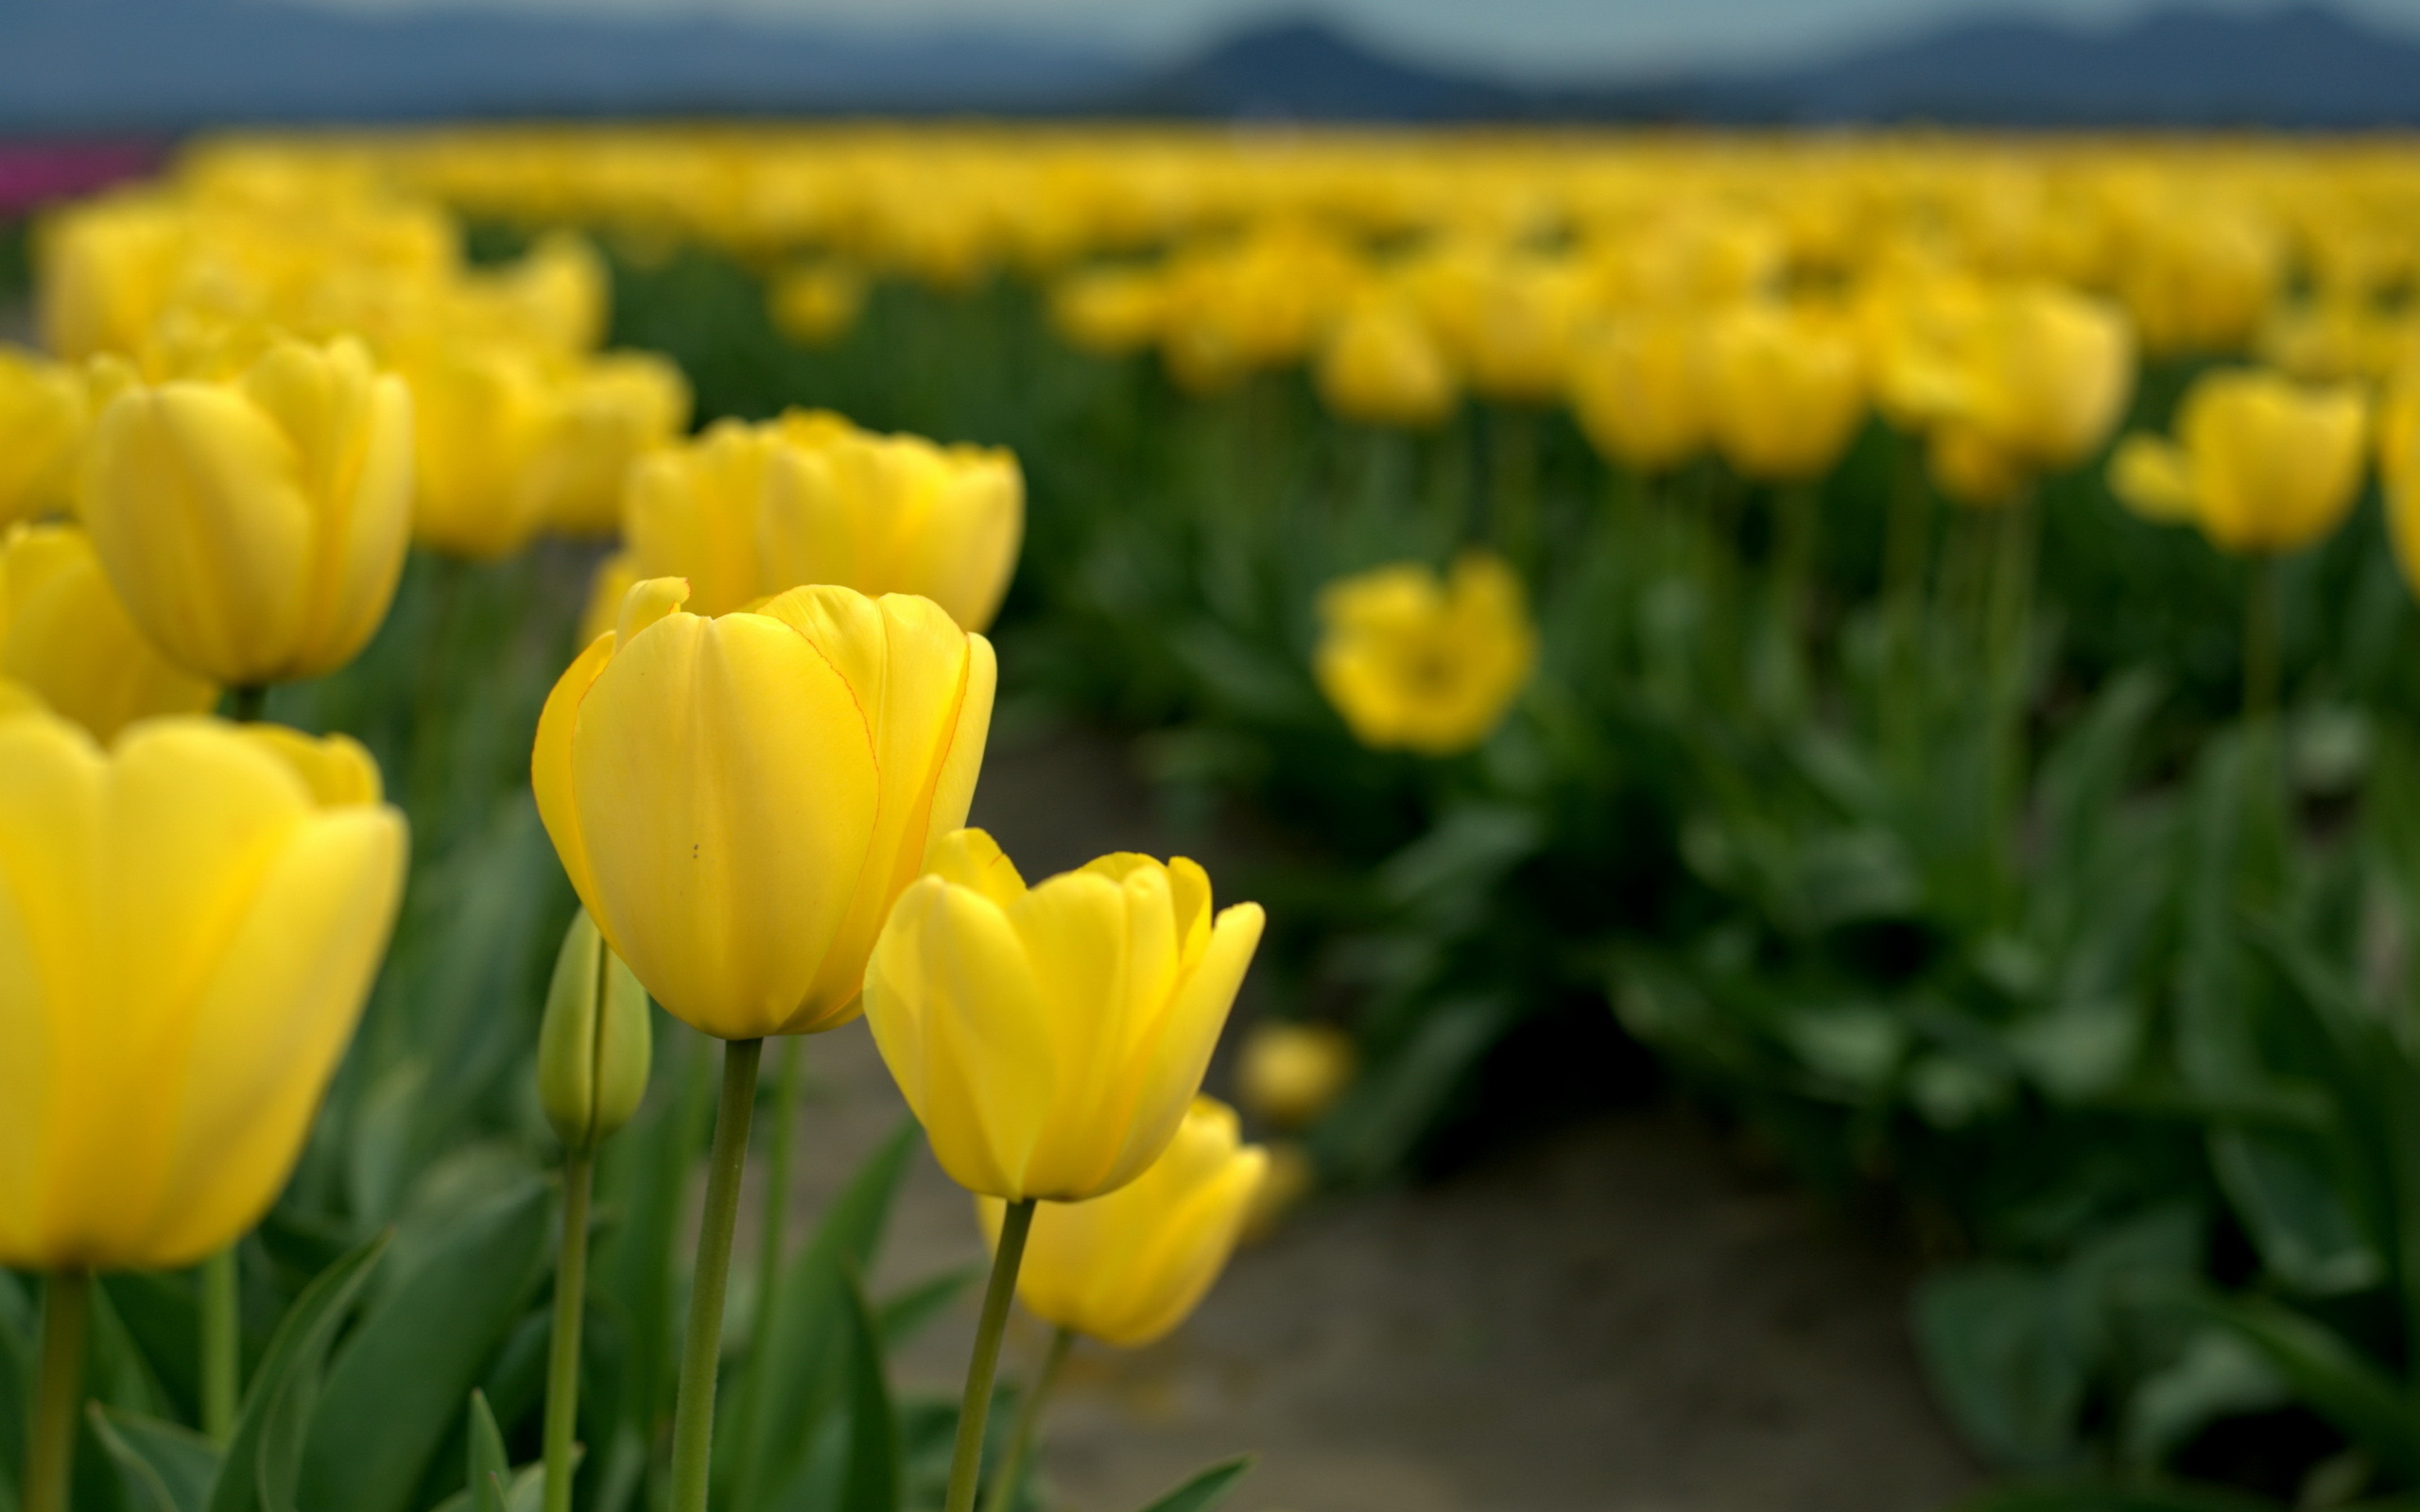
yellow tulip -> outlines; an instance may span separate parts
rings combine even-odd
[[[687,427],[691,403],[689,385],[678,366],[650,353],[616,352],[588,360],[571,374],[561,397],[556,428],[541,456],[537,485],[545,527],[570,535],[611,536],[618,532],[628,476],[638,459],[673,442]]]
[[[1101,355],[1124,355],[1149,347],[1159,339],[1168,308],[1167,283],[1158,274],[1117,268],[1103,268],[1079,273],[1062,282],[1051,293],[1051,318],[1054,330],[1074,347]]]
[[[2134,344],[2122,312],[2105,301],[2048,285],[2025,285],[1995,291],[1979,301],[1940,357],[1926,421],[1962,429],[2021,471],[2058,470],[2074,466],[2099,449],[2123,412],[2134,379]]]
[[[1645,473],[1668,472],[1702,451],[1706,439],[1703,321],[1690,314],[1635,315],[1612,322],[1581,342],[1572,365],[1569,392],[1577,421],[1592,444],[1608,459]]]
[[[116,597],[84,531],[70,524],[19,524],[0,543],[0,672],[39,696],[48,707],[79,724],[106,746],[127,723],[155,714],[204,713],[216,701],[218,687],[178,669],[144,637]]]
[[[1352,1039],[1332,1026],[1271,1022],[1255,1025],[1245,1040],[1236,1068],[1238,1099],[1256,1118],[1280,1128],[1299,1128],[1315,1121],[1332,1106],[1353,1078],[1357,1056]]]
[[[2021,462],[1986,432],[1975,426],[1958,422],[1945,422],[1936,425],[1927,442],[1927,471],[1943,495],[1952,502],[1973,508],[1998,508],[2014,503],[2025,490],[2028,474]]]
[[[0,1035],[11,1048],[0,1060],[0,1263],[22,1268],[176,1268],[221,1248],[254,1224],[284,1186],[374,977],[400,895],[406,837],[401,815],[379,802],[377,772],[359,747],[341,737],[318,742],[285,730],[188,718],[159,719],[130,730],[109,753],[66,720],[34,713],[0,720]]]
[[[2265,370],[2225,369],[2197,379],[2180,407],[2173,442],[2146,436],[2130,437],[2111,462],[2110,485],[2120,501],[2154,521],[2192,519],[2215,545],[2231,553],[2278,553],[2295,550],[2332,532],[2356,502],[2363,479],[2367,405],[2360,388],[2351,386],[2305,386]]]
[[[1331,583],[1322,593],[1318,609],[1324,627],[1313,664],[1318,682],[1357,740],[1374,748],[1402,748],[1438,757],[1470,749],[1485,740],[1504,717],[1534,670],[1538,647],[1519,580],[1500,558],[1475,553],[1461,558],[1444,582],[1422,563],[1396,563]]]
[[[928,872],[901,894],[865,971],[866,1011],[879,1049],[943,1168],[961,1187],[1006,1200],[1085,1201],[1128,1185],[1153,1164],[1179,1131],[1263,929],[1263,912],[1249,902],[1213,913],[1209,879],[1194,862],[1115,853],[1029,888],[985,833],[962,830],[935,849]]]
[[[632,473],[625,519],[632,574],[638,577],[686,575],[702,610],[718,613],[803,583],[834,583],[868,593],[905,593],[931,598],[968,629],[987,628],[1005,593],[1022,536],[1023,477],[1011,453],[866,432],[829,413],[794,411],[760,425],[720,421],[696,441],[645,457]]]
[[[1715,319],[1708,332],[1708,379],[1712,432],[1724,457],[1742,476],[1772,483],[1812,481],[1829,471],[1844,453],[1865,413],[1865,393],[1858,348],[1845,323],[1821,313],[1775,302],[1740,304]]]
[[[410,517],[412,404],[400,379],[377,373],[359,344],[340,339],[322,348],[280,341],[233,379],[130,383],[103,408],[95,425],[80,487],[81,511],[100,559],[135,622],[164,653],[189,672],[237,687],[319,676],[349,662],[383,620],[402,569]]]
[[[426,546],[473,560],[497,559],[525,548],[544,522],[545,499],[539,486],[538,466],[561,419],[560,395],[535,352],[499,346],[457,346],[414,363],[406,372],[414,404],[416,496],[412,515],[413,537]]]
[[[1418,428],[1434,427],[1451,412],[1459,397],[1456,376],[1442,348],[1413,312],[1394,302],[1375,301],[1362,303],[1343,320],[1322,352],[1315,377],[1325,405],[1344,419],[1374,425]]]
[[[790,340],[806,346],[822,346],[835,340],[856,324],[867,298],[865,278],[852,269],[830,263],[820,263],[785,271],[772,282],[768,292],[769,312],[775,328]]]
[[[71,504],[75,465],[89,422],[85,386],[77,370],[16,349],[0,346],[0,524],[40,515],[65,512]]]
[[[678,611],[687,590],[678,578],[641,580],[627,595],[615,631],[592,643],[557,683],[540,715],[531,773],[540,814],[582,902],[615,953],[667,1010],[703,1032],[732,1040],[830,1029],[855,1017],[868,953],[893,900],[921,869],[930,843],[964,821],[988,731],[996,672],[989,642],[960,630],[931,602],[899,594],[873,599],[838,586],[797,588],[749,610],[712,618]]]
[[[1241,1145],[1235,1112],[1209,1097],[1196,1097],[1164,1154],[1137,1178],[1111,1194],[1074,1204],[1051,1203],[1036,1211],[1018,1275],[1017,1295],[1028,1310],[1045,1321],[1117,1348],[1139,1348],[1168,1334],[1191,1314],[1214,1283],[1233,1252],[1269,1163],[1262,1148]],[[1006,1209],[999,1197],[977,1196],[977,1215],[991,1244],[996,1246]]]

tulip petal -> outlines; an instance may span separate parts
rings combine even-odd
[[[531,767],[532,789],[539,814],[578,896],[594,918],[598,906],[578,812],[572,756],[573,738],[583,699],[614,653],[615,640],[610,630],[595,639],[557,681],[542,710],[533,743]]]

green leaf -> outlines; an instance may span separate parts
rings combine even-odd
[[[885,1375],[883,1344],[862,1289],[854,1273],[846,1278],[845,1344],[847,1389],[851,1426],[847,1468],[842,1480],[841,1512],[898,1512],[901,1498],[902,1439]]]
[[[2420,1479],[2420,1417],[2391,1377],[2377,1366],[2359,1355],[2341,1336],[2309,1318],[2264,1297],[2198,1298],[2190,1305],[2211,1320],[2237,1332],[2266,1357],[2304,1404],[2324,1418],[2402,1481]]]
[[[1921,1354],[1945,1408],[1968,1439],[1997,1464],[2036,1467],[2055,1465],[2071,1456],[2092,1364],[2089,1342],[2082,1336],[2066,1289],[2054,1274],[2004,1263],[1985,1263],[1935,1275],[1922,1283],[1915,1300],[1915,1331]]]
[[[382,1233],[339,1258],[310,1283],[280,1321],[246,1391],[243,1405],[205,1505],[205,1512],[288,1512],[302,1448],[302,1427],[317,1396],[321,1364],[340,1324],[389,1245],[389,1236]]]
[[[420,1266],[376,1298],[331,1368],[321,1407],[313,1416],[302,1465],[304,1505],[344,1508],[349,1512],[403,1512],[481,1371],[514,1323],[547,1258],[552,1197],[544,1183],[534,1180],[470,1209],[435,1239]]]
[[[473,1512],[506,1512],[506,1484],[511,1472],[502,1435],[483,1392],[475,1388],[470,1394],[468,1414],[467,1492]]]
[[[206,1438],[181,1425],[92,1401],[87,1403],[87,1418],[95,1437],[118,1468],[130,1503],[141,1512],[200,1512],[219,1469],[219,1450]]]
[[[951,1303],[984,1278],[988,1267],[979,1263],[971,1263],[905,1288],[884,1299],[878,1307],[878,1334],[888,1349],[897,1349],[947,1310]]]
[[[2288,1286],[2310,1296],[2340,1296],[2376,1286],[2385,1276],[2385,1262],[2336,1191],[2329,1167],[2311,1140],[2220,1128],[2209,1135],[2212,1167],[2269,1269]]]
[[[2218,1418],[2268,1410],[2290,1401],[2289,1389],[2265,1358],[2237,1333],[2207,1326],[2190,1339],[2172,1363],[2138,1383],[2126,1402],[2122,1443],[2128,1460],[2141,1469],[2152,1469]]]
[[[1205,1469],[1141,1508],[1138,1512],[1207,1512],[1220,1503],[1253,1463],[1253,1455],[1242,1455]]]

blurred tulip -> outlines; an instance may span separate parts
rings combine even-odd
[[[852,269],[830,263],[820,263],[786,270],[773,279],[768,293],[769,311],[774,327],[791,341],[809,346],[827,345],[845,334],[856,323],[867,298],[865,277]]]
[[[416,495],[411,533],[424,546],[473,560],[497,560],[525,548],[544,522],[545,498],[540,487],[540,462],[561,421],[560,392],[534,352],[497,346],[455,346],[414,364],[407,373],[414,406]]]
[[[1331,583],[1321,593],[1318,607],[1323,629],[1313,665],[1320,685],[1357,740],[1373,748],[1403,748],[1436,757],[1475,747],[1495,731],[1535,668],[1537,645],[1519,580],[1499,558],[1473,553],[1459,558],[1445,581],[1423,564],[1399,562]]]
[[[1326,407],[1344,419],[1367,424],[1410,428],[1433,427],[1450,414],[1459,398],[1456,377],[1442,349],[1412,312],[1395,303],[1371,301],[1357,307],[1331,336],[1321,356],[1315,380]]]
[[[81,511],[97,554],[132,618],[167,657],[189,672],[233,686],[259,685],[323,675],[350,662],[383,620],[401,572],[410,517],[412,410],[402,381],[376,372],[359,344],[342,339],[320,348],[280,341],[234,379],[130,383],[100,411],[80,485]]]
[[[615,352],[584,361],[570,376],[561,396],[555,430],[540,457],[536,486],[546,528],[570,535],[609,537],[618,533],[629,475],[639,458],[671,444],[687,429],[691,404],[690,387],[678,366],[651,353]]]
[[[1239,902],[1213,915],[1210,881],[1196,863],[1115,853],[1029,888],[983,831],[959,831],[934,848],[929,871],[902,893],[866,970],[866,1011],[879,1049],[943,1168],[961,1187],[1000,1199],[1082,1202],[1126,1186],[1151,1166],[1177,1135],[1263,930],[1260,907]]]
[[[1158,274],[1117,268],[1102,268],[1076,274],[1062,282],[1053,291],[1050,305],[1053,328],[1074,347],[1103,355],[1121,355],[1147,348],[1159,339],[1167,306],[1167,284]]]
[[[0,964],[14,986],[0,997],[0,1033],[10,1046],[0,1079],[0,1263],[22,1268],[175,1269],[219,1249],[253,1226],[284,1186],[368,993],[400,898],[406,838],[401,816],[380,802],[377,772],[361,747],[339,736],[320,742],[281,729],[181,717],[130,729],[109,754],[68,721],[35,713],[0,718]]]
[[[1927,376],[1910,381],[1929,387],[1923,400],[1924,421],[1967,433],[1973,440],[1950,443],[1986,447],[2020,472],[2071,468],[2098,451],[2122,414],[2134,381],[2134,350],[2124,315],[2107,302],[2044,284],[1993,290],[1979,301]]]
[[[1858,348],[1843,321],[1819,312],[1780,303],[1759,302],[1737,306],[1716,318],[1708,332],[1708,390],[1713,435],[1725,459],[1743,476],[1769,483],[1806,482],[1821,477],[1838,462],[1864,416],[1865,396]]]
[[[1615,320],[1581,342],[1571,367],[1570,395],[1577,421],[1593,446],[1609,460],[1645,473],[1668,472],[1703,450],[1706,440],[1703,322],[1693,314],[1637,315]]]
[[[931,602],[900,594],[875,599],[832,585],[791,590],[752,610],[709,618],[680,611],[687,588],[678,579],[647,579],[629,592],[615,631],[592,643],[557,683],[540,718],[531,774],[541,816],[580,899],[609,943],[666,1011],[706,1033],[733,1040],[830,1029],[855,1017],[868,953],[893,900],[922,868],[930,844],[964,821],[988,730],[995,676],[990,643],[960,630]]]
[[[1209,1097],[1196,1097],[1162,1155],[1135,1179],[1107,1195],[1070,1204],[1052,1203],[1036,1211],[1018,1278],[1017,1296],[1029,1311],[1046,1322],[1119,1348],[1140,1348],[1168,1334],[1195,1310],[1230,1258],[1269,1162],[1263,1149],[1241,1144],[1234,1110]],[[996,1246],[1006,1207],[996,1196],[977,1195],[976,1209],[988,1239]]]
[[[1271,1126],[1290,1130],[1302,1128],[1321,1117],[1351,1083],[1356,1068],[1356,1049],[1351,1038],[1332,1026],[1271,1022],[1255,1024],[1246,1038],[1236,1069],[1238,1097],[1247,1111]]]
[[[105,746],[130,722],[156,714],[205,713],[216,703],[219,689],[172,664],[144,637],[117,598],[84,531],[70,524],[19,524],[0,543],[0,673],[38,695],[48,707],[82,726]]]
[[[2234,553],[2281,553],[2297,549],[2331,533],[2353,506],[2363,481],[2367,404],[2359,387],[2301,386],[2273,372],[2231,369],[2204,374],[2188,389],[2178,414],[2173,443],[2148,437],[2130,438],[2112,463],[2111,489],[2135,511],[2154,520],[2192,519],[2217,547]]]
[[[90,419],[84,383],[77,370],[17,349],[0,346],[0,524],[41,515],[66,512],[72,502],[75,468]]]
[[[646,992],[625,964],[607,946],[588,913],[578,909],[560,948],[542,1019],[538,1048],[537,1082],[542,1109],[568,1151],[585,1155],[628,1122],[645,1097],[652,1058],[652,1033]]]

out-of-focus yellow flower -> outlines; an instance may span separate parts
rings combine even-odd
[[[1321,592],[1319,610],[1323,627],[1313,668],[1320,685],[1357,740],[1374,748],[1402,748],[1438,757],[1474,748],[1495,730],[1533,672],[1538,648],[1519,579],[1500,558],[1473,552],[1459,558],[1445,580],[1422,563],[1395,563],[1333,582]]]
[[[2407,586],[2420,594],[2420,366],[2408,366],[2398,370],[2385,387],[2379,411],[2377,451],[2382,486],[2385,518],[2391,547]]]
[[[2221,550],[2237,553],[2280,553],[2296,549],[2333,532],[2356,500],[2364,475],[2366,402],[2359,387],[2305,386],[2263,369],[2224,369],[2198,378],[2182,404],[2172,442],[2147,436],[2130,437],[2113,459],[2109,479],[2114,492],[2134,510],[2156,521],[2192,519]]]
[[[1927,471],[1943,495],[1952,502],[1973,508],[1997,508],[2016,502],[2031,475],[2019,460],[1984,430],[1967,423],[1948,421],[1935,425],[1926,441]]]
[[[1315,378],[1325,405],[1343,419],[1375,425],[1420,428],[1437,425],[1450,413],[1459,398],[1456,377],[1444,352],[1413,311],[1392,301],[1368,301],[1357,306],[1334,333],[1321,355]]]
[[[1264,927],[1257,904],[1236,903],[1213,915],[1210,881],[1196,863],[1115,853],[1029,888],[983,831],[959,831],[935,848],[928,871],[902,894],[865,970],[866,1011],[880,1051],[945,1171],[967,1190],[999,1198],[1081,1202],[1123,1188],[1150,1168],[1177,1135]]]
[[[79,360],[104,352],[132,352],[166,303],[191,239],[192,222],[159,196],[141,192],[124,192],[71,208],[43,224],[38,243],[36,292],[43,345],[63,359]]]
[[[2282,273],[2283,256],[2276,235],[2253,214],[2234,206],[2176,201],[2172,198],[2145,203],[2138,211],[2117,263],[2120,294],[2132,314],[2145,350],[2161,355],[2188,352],[2221,352],[2239,350],[2252,335],[2268,307]]]
[[[1773,302],[1737,305],[1715,318],[1708,332],[1707,376],[1713,435],[1725,459],[1745,477],[1773,483],[1812,481],[1831,470],[1844,452],[1865,413],[1865,392],[1859,349],[1845,322],[1826,313]]]
[[[433,353],[406,372],[414,403],[416,494],[412,514],[413,536],[425,546],[476,561],[501,558],[527,546],[544,522],[545,500],[539,476],[541,462],[561,421],[560,391],[535,352],[503,346],[455,346]]]
[[[831,585],[791,590],[751,610],[707,618],[678,610],[687,589],[679,579],[646,579],[630,590],[614,632],[593,643],[557,682],[541,716],[531,764],[539,812],[580,899],[613,948],[666,1010],[705,1033],[731,1040],[825,1030],[855,1018],[867,955],[893,900],[922,868],[931,843],[964,821],[987,735],[996,671],[989,642],[962,631],[930,601],[897,594],[876,599]]]
[[[1064,279],[1053,289],[1050,307],[1053,328],[1073,346],[1102,355],[1121,355],[1148,348],[1159,339],[1168,302],[1166,280],[1154,272],[1115,267],[1086,270]]]
[[[170,663],[142,634],[121,605],[82,529],[68,524],[17,524],[0,543],[0,673],[38,695],[48,707],[81,725],[106,746],[128,722],[156,714],[206,713],[220,690]]]
[[[1271,1022],[1255,1024],[1246,1038],[1236,1069],[1238,1100],[1255,1118],[1281,1129],[1299,1129],[1322,1117],[1352,1081],[1357,1060],[1352,1039],[1333,1026]]]
[[[1939,350],[1903,365],[1899,382],[1903,404],[1912,406],[1921,423],[1946,426],[1967,438],[1949,444],[1993,451],[2018,472],[2058,470],[2075,466],[2099,449],[2121,415],[2134,383],[2134,349],[2123,313],[2112,304],[2047,284],[2027,284],[1993,289],[1975,303]]]
[[[828,344],[847,333],[856,322],[866,301],[867,288],[863,274],[838,264],[821,262],[785,270],[772,281],[768,292],[769,312],[775,328],[791,340],[809,347]]]
[[[174,379],[155,386],[128,381],[95,423],[80,487],[81,511],[99,557],[132,618],[164,653],[189,672],[235,687],[320,676],[348,662],[382,622],[401,572],[410,521],[412,408],[402,381],[377,372],[358,343],[340,340],[322,347],[280,341],[239,375],[227,381]]]
[[[75,465],[87,430],[89,416],[84,381],[75,369],[15,348],[0,347],[0,524],[66,510],[72,503]]]
[[[224,1246],[255,1223],[285,1184],[372,983],[400,897],[406,835],[401,816],[380,802],[377,773],[364,751],[341,736],[320,742],[277,728],[174,717],[134,727],[107,754],[78,726],[43,713],[0,717],[0,964],[12,987],[0,996],[0,1029],[11,1050],[0,1062],[0,1263],[22,1268],[175,1269]]]
[[[1692,313],[1629,316],[1610,322],[1582,339],[1572,363],[1570,395],[1578,423],[1597,450],[1610,460],[1645,473],[1668,472],[1702,451],[1706,441],[1704,344],[1702,318]]]
[[[1071,1204],[1050,1203],[1035,1212],[1017,1281],[1017,1296],[1030,1313],[1049,1323],[1119,1348],[1141,1348],[1168,1334],[1193,1312],[1226,1265],[1266,1172],[1267,1155],[1259,1147],[1241,1145],[1235,1112],[1210,1097],[1196,1097],[1163,1155],[1137,1178],[1107,1195]],[[977,1195],[977,1211],[989,1242],[996,1247],[1006,1207],[997,1196]]]
[[[702,610],[720,612],[801,583],[835,583],[871,593],[908,593],[933,599],[968,629],[987,627],[1006,592],[1023,533],[1023,481],[1014,457],[1003,450],[938,445],[919,438],[872,434],[828,413],[794,411],[760,425],[720,421],[695,442],[644,458],[632,474],[624,521],[632,576],[687,576]]]
[[[539,488],[546,528],[574,536],[610,536],[617,532],[630,474],[638,458],[671,444],[688,426],[691,390],[679,367],[663,358],[644,352],[612,352],[585,361],[573,373],[562,396],[555,433],[541,455]]]

